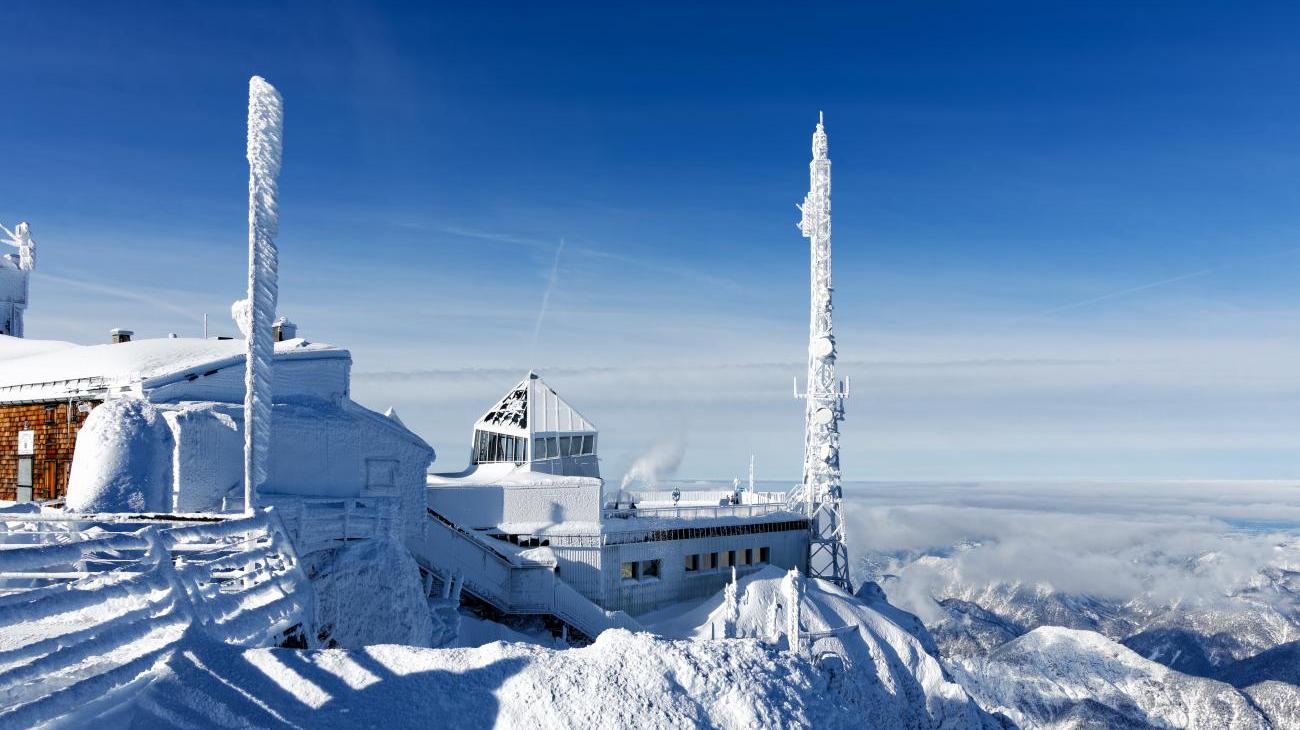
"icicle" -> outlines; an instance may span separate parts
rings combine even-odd
[[[244,418],[245,430],[245,509],[249,514],[255,509],[257,491],[266,480],[272,410],[272,365],[274,346],[272,329],[278,293],[278,254],[274,239],[278,232],[278,199],[277,178],[281,167],[283,105],[279,93],[261,77],[250,78],[247,129],[247,158],[249,165],[249,243],[247,312],[249,329],[247,333]]]

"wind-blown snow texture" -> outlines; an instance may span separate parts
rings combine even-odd
[[[275,315],[278,291],[277,275],[278,254],[274,239],[278,232],[278,199],[277,178],[281,165],[283,106],[279,93],[261,77],[250,78],[247,143],[247,157],[249,165],[249,257],[248,304],[249,316],[245,384],[245,467],[246,509],[251,509],[259,487],[266,481],[271,428],[273,335],[272,326]]]

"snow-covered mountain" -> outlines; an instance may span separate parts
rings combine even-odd
[[[1225,585],[1224,595],[1172,599],[1156,596],[1101,597],[1063,591],[1046,582],[985,581],[986,576],[970,576],[964,569],[964,553],[981,547],[976,544],[961,544],[945,554],[875,555],[866,564],[870,575],[874,573],[890,598],[925,617],[944,657],[979,657],[1039,626],[1057,626],[1097,632],[1122,643],[1139,654],[1187,674],[1217,678],[1227,667],[1283,644],[1300,640],[1300,574],[1290,566],[1296,547],[1290,544],[1278,564],[1263,566],[1254,574]],[[1271,679],[1295,682],[1294,673],[1285,676],[1284,665],[1261,662],[1252,671],[1256,681]],[[1187,564],[1189,574],[1212,567],[1214,555]],[[1277,676],[1268,676],[1269,666],[1277,669]]]
[[[1225,730],[1264,730],[1295,727],[1295,710],[1300,688],[1274,683],[1249,694],[1223,682],[1183,674],[1151,660],[1095,632],[1042,626],[979,657],[968,657],[948,663],[955,679],[990,710],[1002,712],[1026,730],[1081,728],[1213,728]]]

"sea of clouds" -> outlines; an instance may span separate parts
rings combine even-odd
[[[1002,583],[1033,583],[1061,592],[1116,601],[1213,606],[1258,583],[1261,570],[1300,569],[1300,482],[970,482],[966,483],[852,483],[845,489],[848,538],[859,565],[891,570],[899,577],[889,593],[892,601],[928,620],[939,616],[932,597],[954,582],[973,587]],[[944,561],[915,560],[920,555],[943,555]]]

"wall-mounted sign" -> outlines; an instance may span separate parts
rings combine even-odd
[[[17,435],[17,455],[34,455],[34,430],[20,430]]]

